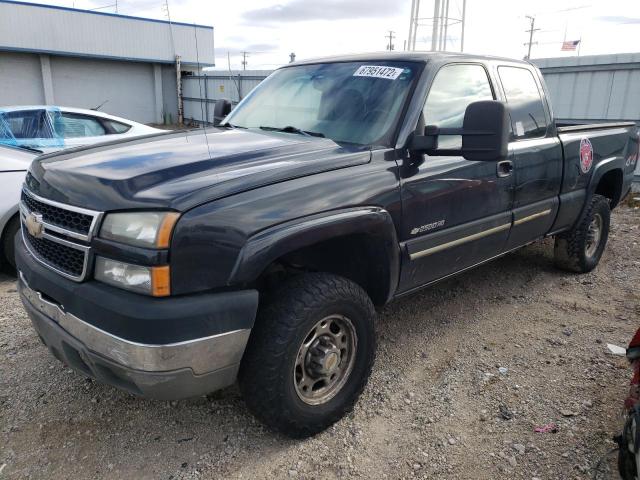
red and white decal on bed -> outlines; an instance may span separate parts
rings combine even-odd
[[[591,143],[589,139],[583,136],[580,143],[580,167],[581,171],[585,174],[589,172],[592,166],[593,162],[593,148]]]

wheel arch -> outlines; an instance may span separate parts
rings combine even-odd
[[[612,167],[598,172],[594,172],[594,176],[592,183],[591,194],[597,194],[609,198],[611,209],[615,208],[618,204],[621,198],[622,194],[624,179],[623,169],[618,167],[610,166]],[[598,174],[596,178],[596,173]]]
[[[386,304],[392,298],[398,283],[400,268],[400,251],[393,220],[388,211],[378,207],[361,207],[327,212],[278,225],[258,233],[249,239],[242,249],[230,277],[229,284],[244,284],[257,282],[268,273],[273,266],[284,262],[314,271],[321,271],[341,275],[358,283],[369,295],[376,305]]]

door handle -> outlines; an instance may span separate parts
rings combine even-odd
[[[513,162],[510,160],[505,160],[497,163],[497,176],[500,177],[507,177],[511,175],[513,171]]]

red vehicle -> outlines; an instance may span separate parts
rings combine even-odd
[[[618,440],[620,446],[618,463],[621,476],[624,480],[636,480],[640,478],[640,329],[638,329],[627,350],[627,357],[631,363],[632,367],[634,373],[628,398],[625,401],[625,414],[626,418],[623,431]]]

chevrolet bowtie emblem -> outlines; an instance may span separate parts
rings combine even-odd
[[[30,235],[37,238],[41,238],[44,233],[44,227],[42,221],[42,215],[32,212],[26,215],[25,222],[27,229]]]

